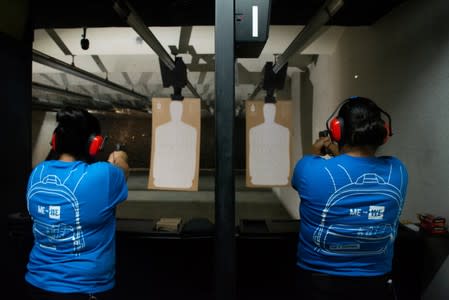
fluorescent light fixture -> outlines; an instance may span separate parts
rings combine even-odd
[[[252,5],[252,37],[257,37],[259,36],[258,27],[258,6],[254,5],[253,7]]]

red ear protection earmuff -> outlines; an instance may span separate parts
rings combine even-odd
[[[332,114],[329,117],[326,122],[326,127],[332,140],[340,144],[342,144],[342,140],[344,132],[344,122],[343,118],[339,117],[334,117],[334,116],[344,104],[353,99],[354,98],[349,98],[339,104]]]
[[[50,146],[51,144],[51,149],[54,151],[56,151],[56,133],[53,133],[52,136]]]
[[[384,144],[388,141],[390,136],[392,135],[391,130],[390,123],[386,122],[384,122],[384,126],[386,130],[386,135],[383,141],[383,145]]]
[[[88,144],[88,151],[90,156],[93,157],[97,155],[99,151],[101,151],[103,147],[104,142],[104,138],[100,135],[95,135],[97,136],[91,135],[93,136],[90,136]]]
[[[342,138],[343,134],[343,128],[344,122],[342,118],[336,117],[335,116],[328,124],[328,128],[331,139],[337,142],[340,142]]]
[[[102,149],[104,144],[104,138],[100,135],[91,135],[89,138],[87,147],[89,155],[92,157],[96,156]],[[57,138],[56,137],[56,133],[53,133],[50,145],[53,151],[56,151],[56,142]]]

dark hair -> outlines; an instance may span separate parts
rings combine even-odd
[[[344,122],[343,140],[345,144],[352,146],[369,146],[376,148],[384,143],[384,141],[388,133],[381,115],[383,111],[370,99],[362,97],[355,97],[346,101],[339,110],[338,117],[342,118]]]
[[[84,109],[70,107],[66,107],[57,112],[56,119],[59,125],[54,129],[55,139],[55,151],[58,155],[65,153],[72,155],[78,160],[90,161],[91,158],[88,152],[90,137],[101,134],[100,125],[98,119]]]

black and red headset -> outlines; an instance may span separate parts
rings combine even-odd
[[[342,106],[351,101],[356,101],[362,98],[357,96],[353,96],[341,102],[335,110],[329,117],[326,122],[326,127],[332,140],[335,141],[341,145],[343,143],[344,129],[345,131],[344,124],[344,119],[340,117],[335,116]],[[386,130],[386,134],[383,141],[384,145],[392,135],[391,119],[390,115],[379,107],[373,102],[377,109],[387,117],[388,123],[384,121],[384,125]],[[372,101],[370,99],[363,98]]]
[[[89,136],[87,145],[87,149],[90,156],[93,157],[97,155],[102,149],[105,141],[104,137],[100,135],[95,135],[93,134]],[[54,132],[52,136],[51,143],[52,150],[56,152],[57,146],[57,141],[56,132]]]

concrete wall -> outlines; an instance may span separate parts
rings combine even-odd
[[[33,111],[32,114],[32,164],[33,168],[41,161],[45,160],[50,150],[50,143],[53,131],[56,126],[56,112],[37,111]]]
[[[446,127],[449,116],[449,32],[447,24],[449,17],[449,8],[446,0],[437,0],[425,1],[411,0],[399,6],[371,27],[346,28],[333,55],[320,56],[315,64],[310,66],[310,76],[313,86],[313,110],[312,141],[324,127],[327,118],[341,100],[353,95],[367,96],[373,99],[392,116],[393,136],[386,146],[381,147],[379,154],[395,155],[405,162],[409,173],[409,188],[402,219],[416,221],[416,212],[427,212],[442,215],[449,219],[449,191],[448,187],[449,159],[445,150],[449,148],[449,132]],[[283,203],[288,207],[296,204],[296,197],[283,197]]]
[[[449,193],[447,176],[449,169],[449,159],[444,150],[449,146],[449,134],[445,127],[449,114],[449,87],[447,83],[449,75],[449,33],[447,22],[449,11],[447,0],[420,1],[414,0],[405,3],[387,16],[372,28],[358,30],[353,34],[345,34],[334,58],[342,63],[335,70],[335,76],[341,79],[341,90],[335,92],[335,98],[342,98],[356,94],[369,96],[376,100],[378,104],[391,114],[394,136],[381,152],[398,156],[407,165],[410,179],[407,199],[402,218],[416,221],[416,212],[428,212],[442,215],[449,218]],[[353,74],[358,74],[360,78],[354,79]],[[318,98],[319,103],[327,100]]]

